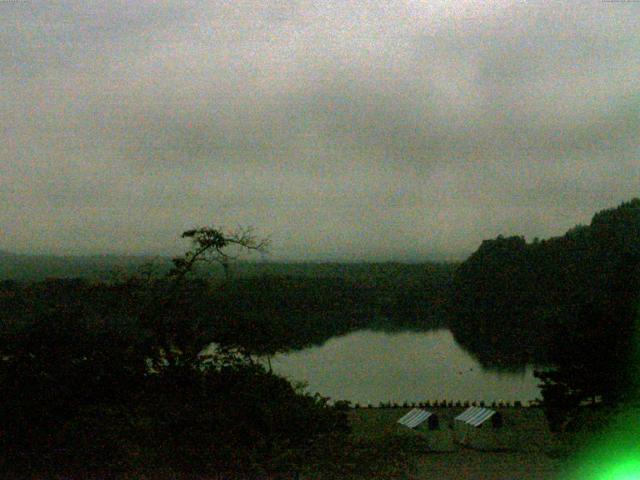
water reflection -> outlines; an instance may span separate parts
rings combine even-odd
[[[363,404],[385,402],[417,402],[429,400],[482,400],[489,402],[500,400],[511,401],[517,400],[526,401],[539,397],[538,380],[533,377],[533,367],[523,367],[516,371],[491,371],[483,369],[473,357],[457,345],[450,331],[445,328],[423,332],[386,332],[363,330],[330,339],[323,345],[276,356],[272,361],[273,370],[295,381],[304,381],[308,383],[308,390],[336,399],[346,399]]]

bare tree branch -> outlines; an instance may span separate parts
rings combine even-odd
[[[174,268],[171,273],[179,279],[191,271],[197,262],[212,262],[219,263],[225,270],[225,274],[228,275],[229,263],[239,257],[242,253],[254,251],[263,253],[268,251],[270,239],[259,237],[254,233],[253,227],[239,227],[234,230],[225,234],[222,229],[213,227],[200,227],[183,232],[182,237],[191,239],[193,248],[182,257],[173,258]],[[229,252],[230,248],[237,250],[237,254]]]

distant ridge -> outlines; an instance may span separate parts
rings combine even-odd
[[[156,273],[161,274],[171,269],[171,260],[169,256],[117,255],[96,255],[68,256],[43,254],[16,254],[0,250],[0,280],[39,281],[48,278],[82,278],[96,280],[106,280],[123,275],[134,275],[146,264],[153,264]],[[404,272],[419,272],[441,268],[437,265],[449,265],[453,268],[455,262],[424,261],[420,262],[343,262],[333,261],[315,262],[311,261],[297,262],[296,261],[237,261],[231,269],[233,277],[278,276],[301,277],[342,277],[346,276],[356,278],[392,272],[396,275],[400,275]],[[222,277],[224,273],[219,265],[213,264],[208,267],[200,266],[198,273],[206,277]]]
[[[170,259],[148,256],[95,255],[77,256],[68,256],[44,254],[18,254],[4,250],[0,250],[0,280],[35,281],[41,280],[51,277],[66,278],[108,279],[117,274],[134,274],[141,266],[157,259],[157,265],[162,269],[168,268],[170,264]]]

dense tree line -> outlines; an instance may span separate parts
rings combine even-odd
[[[351,270],[349,275],[298,275],[208,276],[197,273],[197,263],[209,253],[217,255],[227,239],[217,230],[195,230],[184,233],[195,245],[185,256],[174,259],[173,268],[142,267],[137,273],[113,277],[111,281],[96,279],[51,279],[35,282],[0,281],[0,472],[1,476],[22,478],[30,471],[47,478],[60,474],[80,478],[124,474],[195,478],[200,475],[222,472],[229,477],[296,470],[330,478],[354,463],[353,455],[362,456],[360,450],[349,444],[346,414],[339,406],[331,406],[326,398],[305,394],[264,367],[257,357],[322,342],[332,336],[360,328],[393,328],[394,317],[421,328],[441,309],[452,270],[448,266],[408,267],[391,265]],[[238,235],[232,239],[254,245],[249,237]],[[376,466],[375,458],[364,463]]]
[[[395,271],[390,270],[362,272],[353,277],[270,275],[235,277],[231,279],[192,277],[182,286],[180,301],[183,309],[188,309],[190,322],[208,326],[217,341],[242,347],[254,353],[274,353],[321,344],[329,338],[361,328],[392,330],[402,328],[426,329],[441,325],[450,280],[453,268],[446,265],[425,267],[422,272],[402,267]],[[166,317],[168,311],[163,305],[157,313],[148,298],[162,295],[165,280],[157,279],[151,282],[143,274],[114,282],[94,281],[83,279],[54,279],[38,282],[22,283],[7,281],[0,283],[0,299],[4,307],[0,315],[22,317],[45,301],[62,305],[72,302],[80,303],[87,311],[106,311],[126,317],[134,313],[131,306],[149,303],[146,312],[154,318]]]
[[[196,478],[222,472],[227,478],[244,478],[249,475],[288,471],[323,470],[323,453],[346,441],[348,426],[344,410],[329,405],[326,398],[305,394],[255,361],[247,348],[226,343],[204,355],[203,348],[220,339],[214,335],[217,319],[231,315],[207,293],[209,286],[205,281],[187,279],[194,250],[174,262],[176,268],[164,276],[132,278],[114,284],[94,283],[78,280],[56,280],[24,285],[4,281],[0,289],[0,476],[4,478],[53,478],[59,474],[69,478],[110,478],[149,475],[153,478]],[[226,239],[215,239],[214,247],[224,248]]]
[[[474,254],[457,269],[452,286],[452,315],[451,327],[457,341],[473,352],[486,364],[536,363],[554,365],[555,369],[541,373],[544,395],[575,406],[587,398],[602,398],[610,402],[624,397],[636,374],[631,361],[636,314],[640,290],[640,199],[635,199],[616,208],[601,211],[594,216],[589,226],[577,226],[560,237],[527,243],[523,237],[501,237],[485,241]]]
[[[255,344],[252,349],[268,353],[303,348],[315,344],[321,344],[329,338],[362,328],[381,329],[393,329],[410,327],[428,329],[438,325],[442,316],[449,278],[446,270],[421,277],[413,276],[405,283],[396,278],[373,279],[356,281],[338,277],[314,278],[271,276],[234,280],[222,286],[216,293],[219,302],[227,302],[225,310],[235,312],[234,320],[222,322],[217,330],[229,340],[234,339],[236,343],[242,343],[251,338],[262,345]]]
[[[64,316],[48,317],[37,326],[29,327],[20,339],[4,346],[5,359],[0,366],[3,400],[0,411],[2,478],[23,478],[31,472],[50,479],[55,474],[66,474],[71,478],[87,478],[91,473],[101,478],[121,472],[190,474],[197,475],[218,472],[250,473],[289,470],[297,464],[301,470],[307,449],[317,448],[322,436],[339,436],[347,431],[346,419],[321,398],[300,394],[285,380],[265,371],[263,367],[238,355],[185,364],[175,363],[150,371],[138,338],[129,327],[83,320],[68,312]]]
[[[89,471],[168,472],[169,477],[209,472],[262,473],[322,464],[329,472],[339,464],[336,451],[348,451],[346,415],[321,397],[304,394],[257,362],[256,357],[318,344],[335,335],[363,328],[430,328],[441,326],[445,311],[456,340],[487,366],[515,367],[529,363],[553,366],[540,372],[545,409],[554,427],[561,426],[570,411],[585,401],[615,402],[627,397],[640,376],[633,358],[638,294],[640,290],[640,199],[597,213],[589,226],[578,226],[561,237],[527,243],[523,237],[501,237],[486,242],[454,272],[453,265],[374,265],[353,267],[327,267],[321,275],[264,273],[237,277],[229,267],[228,245],[261,247],[246,230],[227,238],[214,228],[184,232],[194,247],[169,268],[144,267],[135,273],[104,279],[56,279],[27,283],[0,281],[0,475],[34,471],[50,475],[85,469]],[[222,264],[227,276],[198,274],[197,264],[209,255]]]
[[[82,255],[66,256],[16,254],[8,251],[0,250],[0,281],[9,280],[24,282],[37,282],[52,278],[81,278],[92,281],[110,281],[138,275],[142,272],[165,274],[173,267],[172,258],[165,256]],[[329,262],[269,261],[265,259],[258,261],[240,258],[229,264],[229,271],[231,278],[252,278],[264,276],[307,278],[339,278],[351,281],[369,281],[395,277],[402,281],[421,278],[428,274],[440,275],[441,271],[453,271],[454,263],[424,262],[405,263],[397,262],[351,262],[347,263]],[[198,265],[194,272],[199,278],[216,279],[224,278],[224,267],[217,263]]]

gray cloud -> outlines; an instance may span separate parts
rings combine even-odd
[[[203,224],[252,224],[273,237],[273,256],[279,258],[422,258],[435,253],[458,256],[472,251],[483,238],[512,233],[543,237],[559,234],[601,209],[638,195],[640,175],[640,5],[588,1],[576,6],[567,2],[393,1],[352,2],[268,1],[167,2],[7,2],[0,5],[0,118],[0,208],[1,247],[21,251],[90,252],[168,252],[177,249],[180,229]]]

